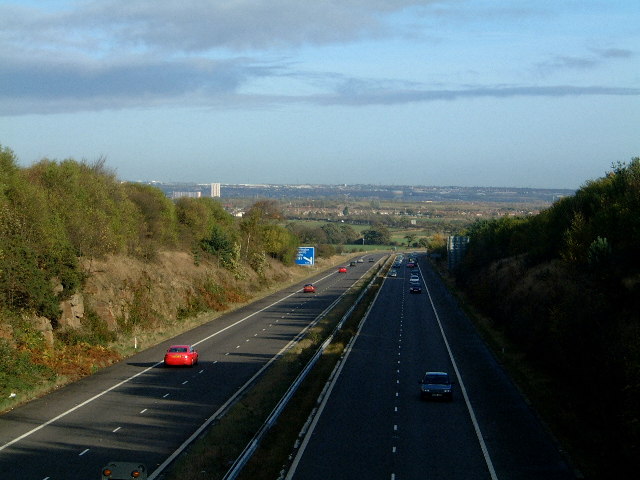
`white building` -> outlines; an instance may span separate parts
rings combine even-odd
[[[200,198],[201,196],[201,192],[199,191],[193,191],[189,192],[185,191],[173,191],[171,195],[171,199],[176,199],[185,197],[192,198]]]
[[[219,197],[221,196],[220,189],[220,183],[211,183],[211,196],[212,198]]]

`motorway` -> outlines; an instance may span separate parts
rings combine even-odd
[[[85,480],[100,477],[101,467],[114,460],[145,463],[154,479],[161,465],[199,431],[202,425],[219,415],[227,402],[269,362],[280,353],[374,264],[367,262],[348,268],[347,273],[338,274],[333,270],[307,280],[315,283],[318,289],[316,294],[301,293],[302,283],[278,292],[138,354],[110,367],[0,416],[0,479],[41,480]],[[199,364],[192,368],[168,368],[161,366],[164,353],[170,344],[195,344],[200,354]]]
[[[348,352],[295,457],[287,476],[288,480],[363,479],[399,480],[408,479],[482,480],[486,479],[551,480],[576,478],[554,441],[478,336],[471,323],[426,261],[419,258],[423,294],[408,294],[408,269],[404,265],[398,269],[399,277],[387,278],[352,347]],[[426,370],[448,371],[456,381],[453,402],[420,400],[418,382]]]

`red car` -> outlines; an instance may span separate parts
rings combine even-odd
[[[312,284],[306,284],[305,286],[304,284],[303,291],[305,293],[315,293],[316,291],[316,287]]]
[[[343,266],[344,267],[340,267],[338,270],[339,273],[347,273],[347,268]]]
[[[167,366],[176,366],[180,365],[191,366],[198,364],[198,353],[191,345],[171,345],[165,354],[164,359],[164,364]]]

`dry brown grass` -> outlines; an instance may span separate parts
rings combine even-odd
[[[202,324],[214,320],[225,312],[242,306],[344,262],[344,257],[338,256],[328,259],[318,259],[314,267],[286,266],[274,260],[270,261],[264,277],[259,277],[247,267],[240,279],[219,266],[215,258],[195,262],[191,253],[178,252],[160,252],[155,262],[145,262],[129,257],[113,256],[100,260],[82,260],[88,277],[84,289],[85,307],[92,310],[113,330],[118,332],[118,339],[106,346],[92,345],[82,341],[70,346],[57,341],[55,347],[32,352],[33,361],[51,368],[58,377],[50,383],[34,385],[29,391],[21,391],[18,396],[0,403],[0,409],[4,411],[43,395],[63,385],[73,382],[98,370]],[[223,296],[211,299],[210,306],[214,307],[187,317],[178,317],[178,310],[188,296],[201,294],[198,290],[206,281],[213,282],[223,291]],[[145,301],[149,302],[148,308],[154,315],[150,323],[138,325],[128,331],[122,331],[119,320],[127,315],[126,311],[134,301],[134,288],[146,288]],[[11,338],[11,331],[7,329],[6,335]]]

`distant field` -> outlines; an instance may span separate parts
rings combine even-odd
[[[405,236],[409,235],[413,236],[413,243],[426,240],[433,249],[446,244],[446,238],[450,235],[462,234],[473,222],[509,216],[524,217],[538,213],[550,205],[542,201],[521,202],[470,201],[401,201],[350,199],[346,201],[338,198],[319,200],[292,200],[282,206],[285,217],[290,216],[286,223],[293,222],[316,228],[329,223],[347,224],[358,234],[373,227],[377,223],[385,225],[391,234],[391,245],[343,245],[344,251],[349,252],[396,249],[400,250],[408,248]]]
[[[354,244],[343,245],[344,251],[349,253],[375,251],[389,251],[407,249],[407,239],[404,237],[409,234],[415,235],[415,240],[431,236],[425,229],[420,227],[406,228],[398,228],[388,227],[391,234],[392,244],[388,245]],[[319,227],[330,222],[317,220],[295,220],[295,223],[300,223],[310,227]],[[373,227],[371,225],[351,224],[345,221],[344,223],[350,225],[358,234]]]

